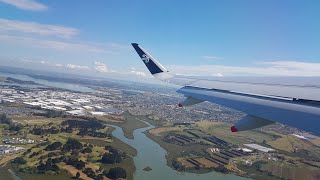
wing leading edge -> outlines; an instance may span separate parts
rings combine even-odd
[[[187,96],[186,102],[192,101],[195,104],[207,101],[215,103],[238,110],[245,112],[248,116],[236,123],[231,129],[232,132],[254,129],[277,122],[296,127],[315,134],[320,135],[320,84],[303,84],[310,82],[308,78],[302,78],[302,83],[295,83],[293,80],[290,84],[287,80],[280,81],[281,78],[267,80],[260,78],[250,78],[246,79],[242,78],[238,79],[234,78],[219,78],[213,79],[194,77],[182,76],[178,76],[171,74],[156,60],[136,43],[132,43],[132,45],[153,76],[163,81],[183,86],[177,92]]]

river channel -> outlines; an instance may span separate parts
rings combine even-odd
[[[107,125],[116,128],[111,134],[137,150],[138,154],[134,158],[134,162],[136,167],[136,171],[134,175],[134,180],[166,180],[170,179],[179,180],[211,180],[215,179],[218,180],[222,179],[224,180],[247,179],[242,177],[241,177],[230,174],[224,174],[216,172],[212,172],[204,174],[196,174],[192,173],[180,172],[174,170],[167,165],[166,160],[166,156],[167,152],[160,145],[153,141],[144,134],[144,132],[150,129],[154,128],[154,126],[146,122],[145,122],[149,126],[144,128],[136,129],[133,134],[135,139],[129,139],[125,137],[122,128],[112,125]],[[143,171],[143,169],[148,166],[153,169],[150,171]]]

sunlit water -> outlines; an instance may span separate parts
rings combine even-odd
[[[167,166],[166,161],[166,157],[167,152],[158,144],[146,136],[143,132],[148,130],[154,128],[154,126],[147,123],[149,126],[145,128],[136,129],[133,134],[134,134],[134,139],[129,139],[125,137],[122,128],[112,125],[107,125],[116,128],[113,132],[112,135],[118,138],[136,149],[138,153],[134,158],[134,162],[136,167],[136,171],[134,175],[134,180],[167,180],[171,179],[178,180],[196,180],[221,179],[225,180],[246,179],[246,178],[241,177],[230,174],[224,174],[216,172],[212,172],[204,174],[185,173],[178,172]],[[143,169],[148,166],[153,169],[150,171],[143,171]]]

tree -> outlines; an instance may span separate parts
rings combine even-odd
[[[111,164],[120,163],[122,160],[122,158],[120,154],[118,153],[114,153],[110,154],[106,153],[107,154],[104,154],[101,160],[102,163]]]
[[[68,151],[76,149],[82,149],[83,147],[83,145],[78,140],[74,139],[68,139],[68,140],[64,146],[63,145],[63,150]]]
[[[45,115],[46,117],[51,118],[59,117],[63,117],[63,113],[59,111],[52,110],[48,110]]]
[[[96,177],[95,172],[90,168],[85,168],[82,172],[84,173],[89,177],[93,179]]]
[[[49,157],[53,157],[59,155],[55,152],[50,152],[50,154],[49,152],[47,156]]]
[[[109,145],[107,145],[106,147],[105,145],[105,150],[109,151],[111,153],[118,153],[118,150],[113,147]]]
[[[49,151],[51,151],[59,149],[62,147],[62,143],[60,142],[55,142],[47,146],[44,150]]]
[[[6,124],[10,125],[14,123],[12,121],[11,118],[7,117],[6,114],[1,114],[0,117],[0,123],[2,124]]]
[[[77,172],[75,178],[78,179],[80,178],[80,174],[81,173]]]
[[[179,162],[175,160],[172,161],[172,167],[173,165],[174,169],[179,170],[183,170],[184,165],[183,167],[182,163]]]
[[[86,153],[91,153],[92,151],[93,150],[89,147],[85,147],[87,148],[84,148],[81,152],[85,154]]]
[[[15,158],[12,162],[14,163],[21,164],[26,164],[26,160],[25,159],[21,157],[19,157]]]
[[[16,125],[12,124],[10,125],[8,130],[13,131],[17,131],[18,132],[23,128],[22,124],[18,124]]]
[[[215,171],[223,173],[225,173],[225,174],[229,172],[229,170],[223,166],[219,166],[215,168],[214,167]]]
[[[59,171],[59,167],[55,164],[51,158],[48,158],[47,162],[45,163],[40,163],[39,167],[38,165],[37,168],[38,172],[42,174],[44,174],[48,172],[49,171]]]
[[[111,168],[106,176],[111,179],[117,179],[121,178],[125,179],[127,177],[127,173],[126,170],[120,167],[114,167],[116,168]]]

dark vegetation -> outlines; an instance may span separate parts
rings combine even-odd
[[[82,149],[83,147],[83,146],[78,140],[74,139],[67,139],[69,140],[65,143],[67,144],[64,144],[62,149],[65,151],[69,151],[77,149]]]
[[[84,129],[80,129],[79,133],[77,133],[77,135],[82,136],[88,136],[102,138],[111,137],[110,134],[102,132],[98,132],[90,129],[82,128]]]
[[[226,167],[223,166],[219,166],[213,169],[218,172],[225,173],[225,174],[230,172],[229,171]]]
[[[85,153],[83,154],[87,153],[91,153],[92,151],[93,150],[89,147],[84,148],[82,151],[81,149],[81,153]]]
[[[103,155],[101,161],[103,163],[107,164],[111,164],[120,163],[122,160],[122,158],[120,154],[116,153],[110,153],[112,154],[107,153]]]
[[[61,125],[70,127],[71,128],[88,129],[96,130],[105,128],[105,125],[104,125],[99,121],[95,118],[93,118],[89,120],[67,120],[61,123]]]
[[[68,127],[64,128],[61,128],[61,132],[67,132],[69,133],[73,131],[73,129],[79,129],[79,131],[77,134],[77,135],[82,136],[87,136],[103,138],[110,137],[112,136],[109,133],[99,132],[97,130],[105,128],[105,125],[95,118],[93,118],[85,117],[86,120],[68,120],[61,123],[61,125],[66,126]]]
[[[110,172],[104,172],[105,176],[111,179],[117,179],[121,178],[125,179],[127,177],[127,173],[126,170],[120,167],[114,167],[116,168],[112,168],[108,171]]]
[[[68,117],[68,115],[61,111],[51,110],[47,110],[43,112],[37,112],[33,113],[33,115],[38,116],[44,116],[48,118],[55,118],[59,117],[66,118]],[[33,109],[42,110],[44,110],[39,106],[32,107],[34,106],[30,107]]]
[[[62,147],[62,143],[60,142],[55,142],[47,146],[44,150],[48,151],[52,151],[60,149]]]
[[[37,128],[32,128],[34,129],[30,130],[30,134],[31,133],[35,135],[40,135],[53,134],[57,134],[61,131],[55,127],[52,127],[48,129],[46,129],[39,127],[35,127]]]
[[[70,156],[66,156],[68,157],[62,156],[60,159],[61,161],[66,163],[66,164],[74,166],[76,169],[81,170],[85,167],[85,162],[81,161],[83,160],[78,160],[80,159],[76,156],[72,155]]]
[[[13,123],[11,119],[12,118],[7,117],[6,114],[1,114],[0,117],[0,124],[5,124],[12,125]]]
[[[102,180],[103,178],[103,174],[100,174],[96,175],[96,173],[90,168],[85,168],[82,172],[88,176],[89,177],[95,180]]]
[[[22,164],[26,164],[26,160],[25,159],[21,157],[18,157],[14,159],[13,158],[12,163]]]
[[[48,118],[65,117],[67,117],[62,111],[48,110],[47,110],[45,116]]]
[[[126,154],[121,152],[120,151],[116,149],[111,146],[106,146],[105,149],[109,151],[109,153],[105,153],[102,157],[101,160],[102,163],[109,164],[121,163],[124,158],[125,158]]]
[[[56,172],[60,170],[59,168],[51,158],[47,158],[49,159],[45,162],[47,163],[40,163],[39,167],[38,165],[37,168],[38,172],[37,173],[41,174],[45,174],[50,171]]]
[[[62,127],[61,128],[53,127],[48,128],[42,127],[35,127],[29,131],[33,134],[35,135],[39,135],[56,134],[65,132],[66,133],[72,133],[74,129],[78,129],[79,131],[76,135],[83,136],[88,136],[102,138],[107,138],[107,137],[111,138],[111,136],[109,133],[101,132],[97,131],[97,130],[105,128],[105,125],[104,125],[99,121],[94,118],[91,118],[91,120],[67,120],[61,123]],[[19,130],[22,128],[20,124],[13,128]]]
[[[185,171],[185,167],[182,165],[183,164],[175,160],[172,161],[172,166],[173,166],[175,170],[181,171]]]

